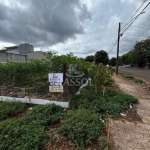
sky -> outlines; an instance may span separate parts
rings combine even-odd
[[[143,14],[140,13],[150,0],[24,0],[0,0],[0,49],[1,49],[7,46],[11,46],[18,45],[23,43],[28,42],[34,46],[35,51],[51,51],[59,55],[67,54],[73,52],[75,56],[82,57],[84,58],[89,55],[94,55],[97,51],[101,50],[105,50],[108,54],[109,58],[116,57],[116,47],[118,32],[118,26],[121,21],[121,33],[124,33],[120,38],[120,50],[119,54],[120,56],[127,52],[131,50],[136,42],[146,38],[150,35],[150,5],[146,8]],[[123,26],[132,18],[130,17],[135,14],[134,18],[139,14],[140,14],[137,18],[131,26],[125,31],[124,30],[127,26]],[[138,10],[142,3],[144,5]]]

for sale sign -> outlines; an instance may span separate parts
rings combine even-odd
[[[63,92],[63,88],[62,84],[63,80],[63,73],[50,73],[48,74],[49,84],[49,91],[52,92]]]

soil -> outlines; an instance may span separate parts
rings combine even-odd
[[[116,75],[112,77],[114,78],[116,84],[119,86],[120,90],[124,92],[134,96],[139,100],[139,104],[137,105],[136,106],[137,113],[138,113],[141,119],[141,122],[140,119],[136,120],[120,119],[114,120],[110,118],[108,120],[109,127],[108,128],[109,135],[109,139],[111,142],[111,150],[150,150],[150,114],[150,92],[147,88],[150,84],[148,81],[141,85],[142,84],[137,84],[135,83],[131,80],[122,78],[122,77],[118,75],[117,77]]]
[[[48,90],[49,87],[44,82],[40,82],[38,86],[39,87],[32,85],[34,86],[28,87],[15,87],[11,85],[5,86],[0,86],[0,96],[4,96],[20,98],[28,98],[41,99],[57,101],[62,101],[67,102],[69,101],[69,97],[73,96],[72,95],[72,91],[70,90],[66,91],[63,93],[50,93]],[[42,88],[43,84],[46,87]]]

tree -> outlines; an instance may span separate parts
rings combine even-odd
[[[144,67],[146,63],[150,62],[149,52],[150,50],[150,38],[147,38],[147,39],[139,41],[138,43],[137,41],[133,48],[131,54],[131,58],[132,62],[133,62],[139,66],[137,67]]]
[[[119,58],[121,58],[121,62],[126,65],[131,64],[131,52],[127,52],[129,53],[126,53]]]
[[[147,38],[147,39],[139,41],[138,40],[134,46],[131,51],[125,54],[120,57],[119,57],[122,64],[134,64],[138,66],[139,67],[144,67],[147,62],[147,64],[150,63],[150,38]]]
[[[85,61],[92,62],[94,61],[94,56],[92,55],[90,55],[86,57],[85,60]]]
[[[116,58],[114,57],[110,59],[109,62],[110,67],[111,66],[115,66],[116,64]]]
[[[97,64],[98,64],[102,63],[106,65],[107,63],[108,65],[109,58],[108,57],[108,53],[106,51],[102,50],[100,50],[101,51],[97,51],[95,54],[95,58],[94,56],[95,62]]]

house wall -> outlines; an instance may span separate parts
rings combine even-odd
[[[44,56],[42,51],[36,51],[32,53],[28,53],[27,55],[27,59],[37,59],[41,60],[42,59],[46,59],[46,56]]]
[[[17,54],[19,54],[19,52],[18,48],[14,48],[13,50],[9,50],[6,52]]]
[[[25,54],[34,52],[34,46],[26,43],[24,44],[20,44],[18,48],[19,52],[19,54]]]
[[[0,52],[0,60],[1,64],[3,62],[11,61],[20,62],[25,62],[30,59],[37,59],[41,60],[42,59],[46,59],[46,57],[44,56],[42,51],[34,51],[36,52],[26,54],[26,55],[17,54],[4,52]]]
[[[17,62],[25,62],[26,61],[26,57],[28,56],[24,55],[16,54],[4,52],[0,52],[0,62],[14,61]]]

